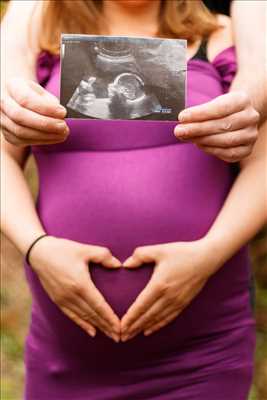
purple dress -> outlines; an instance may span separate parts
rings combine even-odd
[[[249,295],[250,266],[247,250],[245,246],[212,277],[202,291],[184,311],[170,324],[148,337],[141,334],[124,343],[116,343],[98,331],[96,337],[92,338],[65,316],[46,294],[33,270],[24,260],[25,272],[32,294],[31,320],[25,346],[26,383],[24,399],[29,400],[246,400],[252,377],[255,340],[254,321]],[[179,241],[191,241],[204,237],[221,208],[235,178],[232,165],[206,154],[191,144],[178,141],[173,134],[175,122],[79,120],[68,120],[71,133],[63,144],[32,146],[31,149],[37,163],[40,182],[37,209],[45,230],[50,234],[84,243],[106,246],[123,262],[137,246]],[[226,92],[236,71],[234,47],[230,47],[221,52],[212,62],[195,58],[188,62],[188,86],[187,107],[202,103]],[[110,270],[96,264],[91,267],[93,281],[120,318],[150,279],[153,267],[148,264],[133,270]],[[59,58],[42,52],[38,58],[37,73],[40,83],[53,94],[59,96]]]

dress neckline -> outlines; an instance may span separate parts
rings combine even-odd
[[[206,62],[210,64],[212,64],[216,63],[218,59],[219,59],[226,53],[235,49],[235,47],[236,46],[232,45],[225,48],[215,55],[215,57],[210,61],[206,56],[206,60],[205,60],[201,58],[196,57],[198,53],[199,49],[198,47],[198,49],[194,55],[188,59],[187,63],[196,61],[197,62]]]
[[[234,50],[235,46],[233,45],[229,46],[225,48],[215,55],[215,57],[210,61],[207,56],[206,45],[207,45],[203,40],[194,55],[190,57],[187,61],[187,63],[195,61],[199,61],[206,62],[212,64],[216,63],[216,62],[221,56],[230,51]],[[60,54],[53,54],[46,50],[40,50],[37,55],[37,60],[41,59],[43,60],[48,58],[53,60],[56,61],[60,60]]]

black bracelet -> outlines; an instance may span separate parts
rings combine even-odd
[[[31,251],[33,247],[36,243],[38,241],[42,238],[46,236],[50,236],[47,233],[45,234],[43,234],[33,241],[33,242],[28,249],[25,256],[25,259],[28,264],[30,264],[29,258],[30,254],[30,250]]]

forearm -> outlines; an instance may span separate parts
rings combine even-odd
[[[266,162],[267,138],[267,122],[261,128],[262,131],[253,153],[249,158],[245,160],[241,166],[241,171],[236,179],[228,196],[217,218],[205,238],[211,245],[218,258],[218,265],[221,265],[234,255],[234,254],[254,236],[267,220],[267,166]]]
[[[260,113],[261,119],[261,124],[267,117],[267,80],[266,57],[266,23],[267,5],[265,1],[239,1],[235,0],[232,4],[231,11],[231,15],[233,24],[234,38],[236,47],[238,66],[238,72],[231,86],[231,90],[245,90],[250,95],[254,108]]]
[[[9,238],[22,253],[25,254],[28,248],[35,238],[45,232],[37,215],[34,202],[26,181],[21,167],[14,158],[3,150],[1,160],[1,229],[5,235]]]
[[[36,80],[35,71],[35,64],[38,51],[36,40],[38,33],[36,25],[38,24],[37,15],[39,11],[36,6],[37,6],[39,2],[33,1],[13,1],[8,4],[7,11],[1,22],[1,48],[3,57],[1,57],[1,88],[4,89],[6,80],[15,77],[21,77],[32,80]],[[31,29],[31,35],[29,35],[29,26]],[[34,12],[35,18],[31,18]],[[27,39],[31,36],[31,42]]]

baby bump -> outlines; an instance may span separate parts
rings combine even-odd
[[[122,261],[130,255],[136,246],[146,245],[176,241],[185,241],[198,239],[206,233],[217,215],[230,188],[233,178],[230,168],[227,164],[202,152],[190,144],[178,144],[147,149],[103,152],[71,151],[53,153],[37,152],[35,154],[39,171],[40,187],[37,206],[39,215],[47,231],[52,234],[87,243],[106,246]]]
[[[236,279],[226,272],[227,268],[221,270],[215,280],[211,279],[202,291],[183,312],[171,322],[150,336],[144,336],[142,332],[129,341],[116,343],[99,330],[94,338],[91,337],[65,315],[56,304],[52,302],[42,287],[36,275],[29,266],[25,264],[27,277],[33,296],[31,323],[26,343],[29,351],[28,358],[34,364],[41,362],[43,370],[55,371],[54,360],[60,360],[59,372],[72,374],[75,364],[81,368],[94,371],[105,368],[127,367],[132,368],[140,363],[157,361],[161,358],[185,350],[192,351],[195,346],[205,345],[207,341],[223,335],[226,330],[231,331],[241,329],[245,326],[253,328],[254,324],[249,303],[249,293],[244,284],[233,290],[236,285]],[[90,267],[93,281],[117,315],[121,318],[148,282],[153,272],[153,265],[143,265],[138,269],[130,271],[122,268],[118,270],[109,270],[99,265],[94,265]],[[241,273],[244,281],[244,268],[239,265],[234,265],[236,261],[231,265],[227,265],[228,271],[232,268],[236,268],[236,276]]]
[[[131,254],[135,247],[176,241],[188,241],[195,240],[205,235],[217,215],[230,188],[233,178],[229,167],[225,163],[203,153],[190,144],[179,144],[154,148],[115,152],[75,152],[49,153],[35,152],[40,178],[40,188],[37,207],[42,223],[49,234],[85,243],[106,246],[123,262]],[[149,264],[134,270],[109,270],[99,265],[89,267],[93,281],[117,314],[122,316],[148,282],[153,272],[153,265]],[[50,316],[53,305],[45,298],[45,294],[40,288],[36,289],[37,281],[33,280],[32,287],[35,292],[36,307],[42,306],[44,314],[48,308],[47,319],[56,328],[62,329],[62,323],[69,326],[63,332],[70,332],[74,329],[81,337],[79,343],[89,343],[91,339],[85,338],[80,329],[73,326],[59,313],[51,320]],[[159,335],[168,333],[169,338],[173,335],[177,341],[177,328],[174,323],[149,339],[149,343],[153,350],[158,346]],[[100,340],[103,346],[111,346],[111,340],[100,337],[94,341]],[[147,337],[136,337],[136,344],[143,341],[148,341]],[[62,339],[68,341],[71,336],[65,335]],[[184,331],[179,333],[185,337],[188,332]],[[58,317],[59,324],[54,324]],[[161,347],[164,342],[161,337]],[[170,346],[166,341],[164,346]]]

